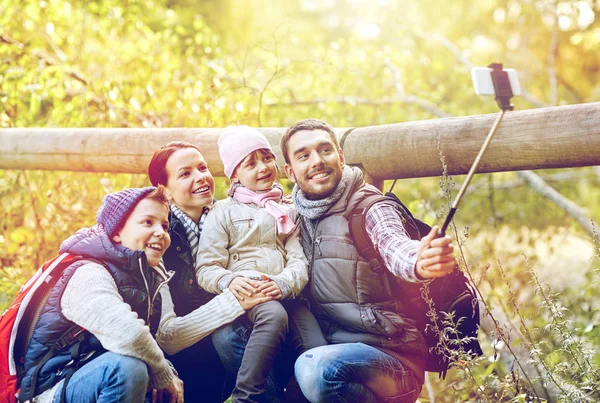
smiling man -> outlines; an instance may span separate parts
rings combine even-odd
[[[374,187],[365,183],[362,172],[356,168],[348,167],[331,126],[321,120],[307,119],[294,124],[281,139],[281,149],[286,162],[285,172],[294,184],[293,198],[302,219],[302,245],[309,261],[310,279],[305,291],[329,345],[314,348],[301,355],[296,361],[295,370],[297,380],[305,396],[312,402],[337,402],[341,401],[362,402],[415,402],[423,385],[426,347],[422,336],[406,313],[409,307],[403,306],[402,295],[393,295],[389,288],[392,275],[410,282],[419,282],[446,275],[454,270],[453,246],[449,237],[435,239],[437,226],[419,242],[410,239],[393,204],[385,201],[377,203],[366,212],[366,229],[370,239],[383,260],[389,273],[372,270],[368,262],[359,255],[349,233],[347,216],[360,201],[371,195],[381,193]]]

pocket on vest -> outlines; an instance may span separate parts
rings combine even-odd
[[[406,325],[409,325],[406,320],[396,313],[385,308],[379,305],[370,305],[364,307],[364,311],[368,319],[368,324],[363,320],[364,325],[370,325],[372,334],[373,333],[384,335],[390,337],[400,337],[404,333]]]

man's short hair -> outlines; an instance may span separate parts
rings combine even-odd
[[[280,146],[284,159],[287,164],[290,164],[290,159],[288,153],[288,144],[292,135],[299,131],[306,131],[323,130],[330,134],[332,141],[338,150],[340,148],[339,144],[332,127],[327,123],[321,120],[313,118],[309,118],[297,122],[287,129],[286,133],[282,137],[280,141]]]

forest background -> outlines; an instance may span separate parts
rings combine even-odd
[[[518,70],[524,95],[513,99],[517,110],[598,101],[600,97],[600,1],[518,0],[376,0],[200,0],[97,0],[60,0],[30,1],[0,0],[0,128],[49,127],[224,127],[233,123],[262,127],[285,127],[304,117],[321,117],[336,127],[354,127],[496,112],[495,101],[474,95],[468,68],[498,61]],[[456,219],[453,233],[461,247],[461,266],[471,274],[486,303],[480,340],[486,355],[451,372],[444,382],[430,374],[420,402],[489,401],[599,401],[600,321],[598,245],[592,222],[599,220],[600,169],[588,168],[476,175]],[[80,227],[93,225],[97,207],[107,192],[149,184],[144,175],[0,170],[0,310],[6,308],[18,289],[40,264],[55,254],[61,241]],[[463,177],[403,179],[393,188],[419,218],[438,224]],[[222,179],[217,180],[217,198],[223,198],[228,184]]]

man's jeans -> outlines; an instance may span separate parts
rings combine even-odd
[[[143,361],[130,357],[117,354],[110,352],[106,352],[77,370],[73,375],[68,383],[66,391],[66,403],[72,403],[103,402],[107,403],[118,402],[143,402],[149,380],[147,366]],[[62,384],[55,393],[54,403],[59,402],[62,391]]]
[[[295,375],[304,395],[313,403],[322,402],[359,402],[364,403],[379,402],[414,403],[418,397],[422,386],[415,378],[413,372],[405,368],[398,359],[371,346],[361,343],[346,343],[317,347],[306,352],[297,359],[295,366]]]

